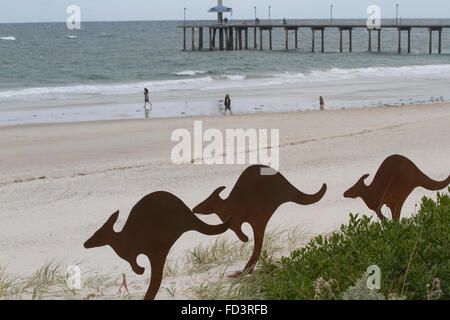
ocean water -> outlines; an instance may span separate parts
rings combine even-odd
[[[319,95],[325,95],[327,105],[333,108],[401,104],[448,100],[450,79],[450,30],[444,29],[442,55],[428,55],[428,31],[424,29],[412,29],[412,54],[397,55],[397,31],[388,29],[382,33],[382,53],[367,51],[367,31],[356,28],[353,33],[353,53],[339,53],[339,35],[336,29],[326,30],[325,53],[311,53],[311,31],[307,29],[300,30],[299,50],[284,51],[284,30],[274,31],[273,52],[255,50],[214,52],[182,51],[182,30],[175,28],[181,22],[164,21],[160,22],[82,22],[82,30],[67,30],[65,23],[0,24],[0,125],[40,122],[61,122],[142,117],[143,87],[149,88],[154,105],[152,117],[166,117],[221,113],[220,100],[225,93],[233,93],[233,106],[237,113],[315,109]],[[426,24],[431,23],[450,24],[450,20],[412,20],[404,23]],[[316,51],[320,51],[320,34],[316,34]],[[279,96],[282,88],[291,88],[288,95]],[[253,32],[249,32],[249,43],[253,44]],[[376,36],[373,36],[372,48],[376,48]],[[403,47],[406,52],[406,37],[404,32]],[[346,19],[345,23],[363,23]],[[344,51],[348,48],[344,40]],[[291,34],[291,48],[294,40]],[[265,39],[267,48],[267,33]]]

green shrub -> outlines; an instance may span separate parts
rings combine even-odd
[[[442,195],[438,193],[436,202],[424,196],[419,212],[410,218],[404,218],[399,221],[374,222],[367,216],[350,215],[349,224],[340,226],[340,230],[325,237],[320,235],[311,240],[304,248],[293,252],[290,256],[275,262],[269,257],[262,255],[262,270],[243,280],[236,289],[236,294],[245,297],[267,299],[341,299],[350,297],[348,289],[357,285],[357,281],[363,278],[369,265],[377,265],[381,270],[381,286],[378,297],[386,297],[390,299],[450,299],[450,248],[449,244],[450,216],[450,199],[448,194]]]

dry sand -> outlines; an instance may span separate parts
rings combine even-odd
[[[280,128],[280,171],[296,188],[309,193],[316,192],[325,181],[328,185],[328,192],[319,203],[309,206],[286,204],[280,207],[269,223],[269,229],[299,226],[311,234],[329,232],[347,221],[349,212],[371,214],[360,199],[345,199],[341,194],[365,173],[370,173],[369,183],[378,167],[387,156],[396,153],[407,156],[430,177],[441,180],[448,176],[450,152],[450,103],[426,105],[345,110],[260,114],[232,116],[113,121],[59,124],[26,125],[0,128],[0,266],[4,266],[10,274],[29,274],[49,260],[55,260],[73,263],[83,261],[82,268],[101,272],[119,274],[125,271],[133,280],[131,286],[139,299],[145,293],[150,267],[142,277],[132,276],[131,268],[108,247],[85,250],[81,244],[116,210],[120,209],[120,218],[115,227],[117,231],[121,229],[133,205],[146,194],[159,190],[166,190],[179,196],[188,206],[193,207],[220,185],[228,186],[222,196],[227,194],[246,165],[176,165],[171,162],[171,151],[175,143],[170,141],[172,130],[185,127],[192,132],[194,120],[203,120],[203,127],[224,130],[228,128]],[[183,235],[175,245],[171,254],[172,258],[182,257],[187,250],[199,243],[216,239],[192,232]],[[403,209],[403,216],[411,215],[423,195],[431,196],[435,194],[418,187],[408,198]],[[182,288],[188,287],[191,280],[186,275],[170,279]],[[219,219],[214,216],[201,216],[207,223],[218,223]],[[147,267],[149,262],[139,257],[140,264]],[[168,298],[162,289],[157,298]],[[228,230],[225,236],[234,239],[234,234]],[[175,298],[188,297],[180,292]],[[251,235],[247,227],[246,234]]]

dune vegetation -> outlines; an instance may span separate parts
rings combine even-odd
[[[263,299],[420,299],[425,300],[450,299],[450,245],[449,241],[450,219],[450,201],[449,194],[437,194],[437,201],[424,197],[417,213],[408,218],[404,218],[399,221],[386,220],[381,222],[375,222],[367,216],[351,215],[348,224],[341,226],[339,230],[325,236],[321,235],[314,238],[304,247],[291,253],[290,257],[286,257],[276,260],[266,254],[261,256],[259,272],[249,276],[230,287],[228,291],[236,298]],[[368,289],[367,282],[368,277],[367,268],[373,265],[378,266],[381,272],[380,289]]]

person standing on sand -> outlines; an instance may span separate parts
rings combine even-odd
[[[324,110],[324,99],[321,95],[319,99],[320,105],[320,110]]]
[[[225,108],[224,115],[226,115],[227,110],[229,110],[231,115],[232,115],[231,106],[231,100],[229,94],[227,94],[225,98],[224,103]]]
[[[149,92],[147,88],[144,88],[144,92],[145,102],[144,106],[145,114],[145,118],[149,118],[149,112],[150,112],[152,108],[152,104],[149,100]],[[150,108],[148,110],[146,107],[148,102],[149,106],[150,104]]]

